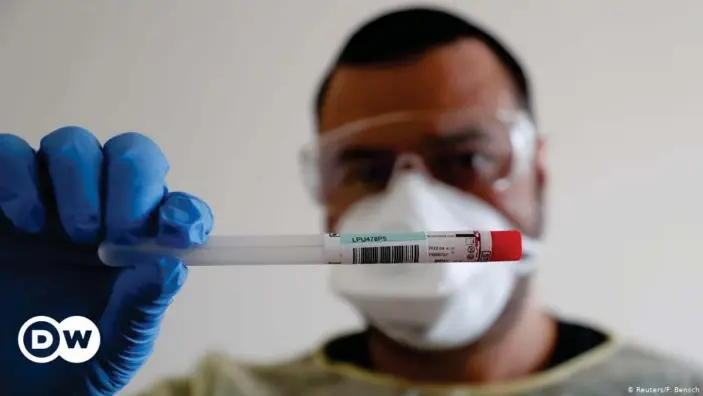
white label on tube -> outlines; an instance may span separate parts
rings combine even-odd
[[[468,232],[424,232],[402,233],[326,234],[324,247],[326,260],[328,264],[371,264],[416,263],[466,262],[491,261],[491,240],[489,232],[482,232],[470,231]]]
[[[429,262],[437,263],[444,262],[467,262],[490,261],[492,253],[490,232],[484,232],[473,231],[469,232],[427,232],[429,251]]]

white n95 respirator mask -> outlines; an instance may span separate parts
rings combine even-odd
[[[371,324],[396,341],[421,350],[451,349],[469,344],[481,337],[499,318],[511,297],[518,277],[526,267],[520,268],[528,263],[514,263],[471,262],[467,263],[395,264],[335,266],[331,269],[331,288],[358,309]],[[501,213],[481,199],[431,179],[419,172],[398,172],[383,193],[363,199],[355,204],[340,218],[336,231],[342,233],[484,230],[489,231],[516,229]],[[523,242],[525,251],[534,245]]]

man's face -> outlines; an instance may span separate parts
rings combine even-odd
[[[491,50],[480,41],[467,39],[432,50],[416,61],[373,67],[354,67],[340,66],[333,73],[319,122],[322,140],[328,138],[338,128],[350,123],[394,113],[440,114],[465,109],[470,110],[473,118],[491,126],[500,110],[519,110],[515,90],[508,73]],[[351,139],[355,148],[364,147],[364,151],[344,152],[339,166],[365,170],[367,179],[369,174],[377,179],[387,179],[393,166],[389,162],[383,170],[379,166],[388,156],[387,149],[416,151],[425,161],[430,174],[441,181],[451,173],[449,162],[460,158],[457,153],[463,154],[478,147],[490,147],[498,168],[509,167],[509,159],[501,162],[501,158],[510,158],[510,143],[507,131],[491,127],[480,128],[469,143],[465,139],[449,138],[431,127],[420,117],[418,123],[399,123],[357,134]],[[507,187],[498,189],[489,184],[460,182],[464,189],[490,203],[529,236],[536,237],[541,233],[541,191],[543,187],[543,171],[540,161],[542,145],[537,145],[537,152],[528,170],[512,180]],[[369,195],[378,192],[366,182],[365,187],[333,187],[323,198],[326,209],[328,231],[334,230],[339,219],[350,206]],[[375,160],[373,170],[359,162]],[[464,180],[466,172],[462,172],[452,179]]]

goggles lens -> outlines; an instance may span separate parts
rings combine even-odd
[[[334,130],[322,133],[318,140],[303,149],[301,156],[305,180],[316,197],[323,201],[336,197],[356,197],[381,192],[387,187],[402,157],[410,155],[421,160],[422,170],[435,179],[464,191],[471,192],[509,183],[526,159],[533,154],[535,144],[525,144],[536,140],[533,126],[525,114],[513,112],[502,112],[491,114],[468,110],[419,113],[415,112],[389,114],[348,124]]]

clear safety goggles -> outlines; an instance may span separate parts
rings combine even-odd
[[[322,202],[341,197],[355,197],[381,192],[387,187],[395,171],[399,168],[415,167],[441,182],[467,192],[474,192],[486,189],[503,189],[509,186],[516,177],[531,165],[537,139],[535,127],[528,115],[522,112],[505,110],[489,112],[476,108],[447,111],[409,112],[392,113],[350,123],[333,130],[324,132],[313,142],[303,148],[301,152],[301,163],[304,181],[314,196]]]

